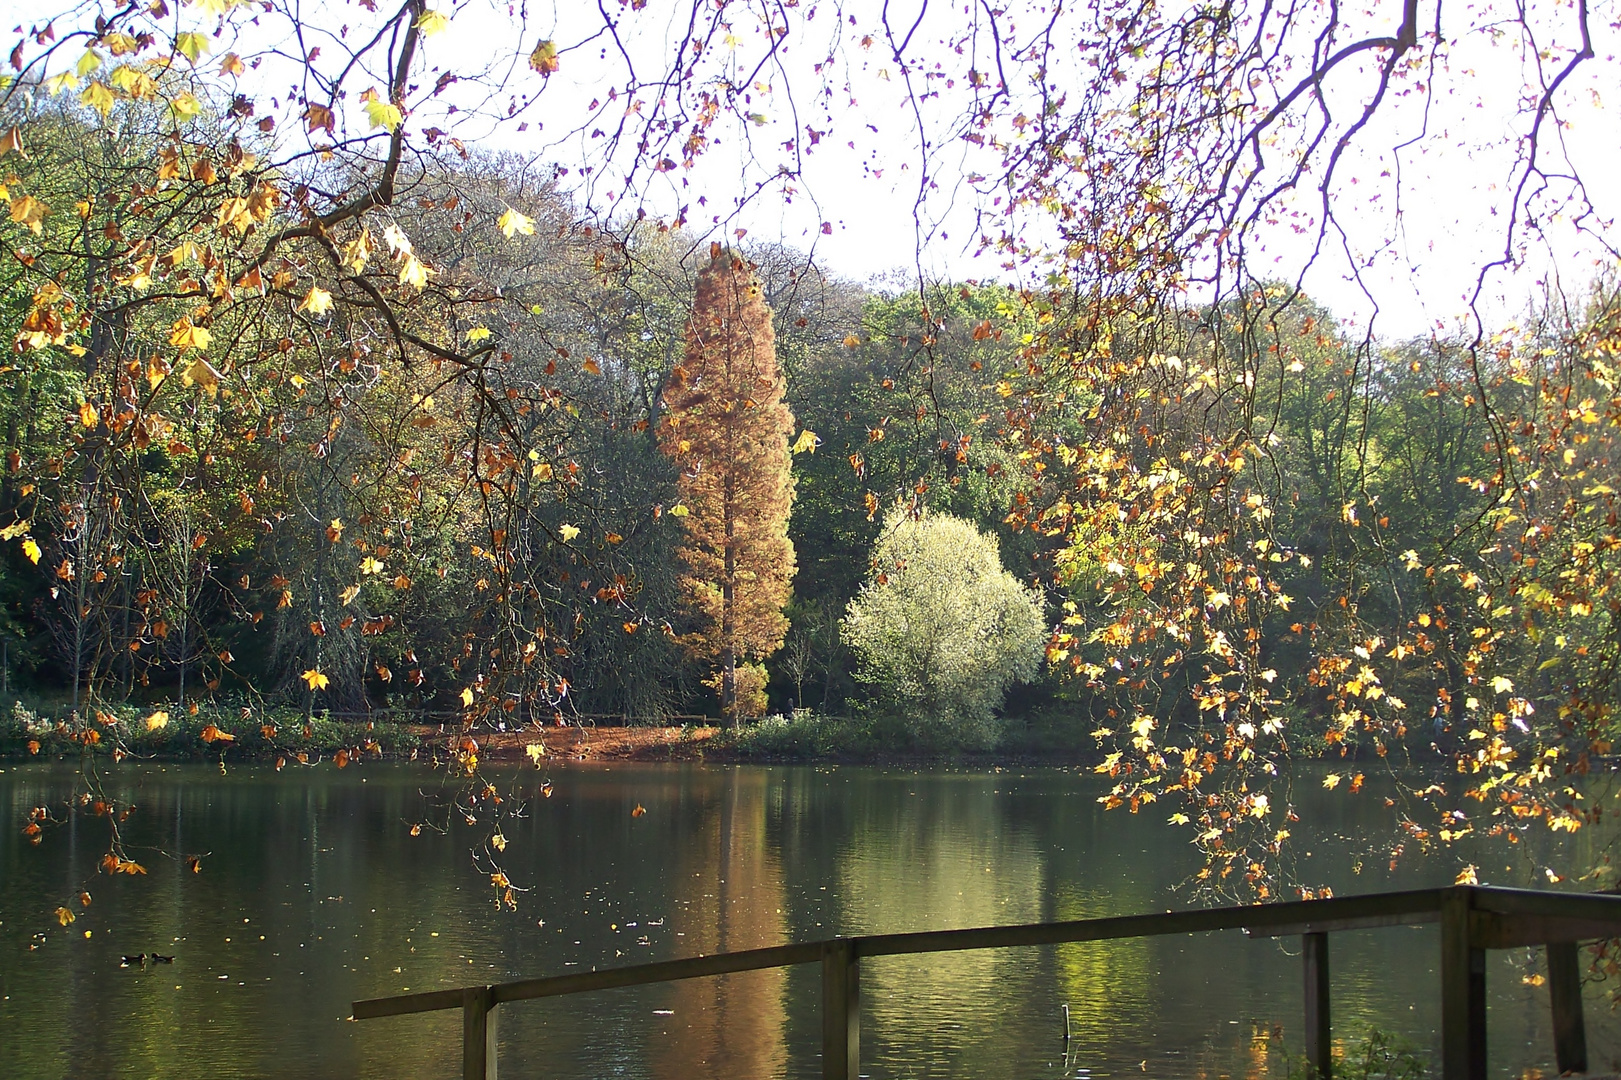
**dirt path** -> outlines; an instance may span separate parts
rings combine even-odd
[[[495,760],[516,760],[525,758],[531,745],[542,744],[547,755],[574,760],[624,760],[665,761],[702,760],[704,745],[720,731],[714,727],[597,726],[569,726],[505,732],[480,731],[473,734],[480,755]],[[448,726],[443,729],[429,725],[410,725],[407,730],[422,739],[427,749],[459,735]]]

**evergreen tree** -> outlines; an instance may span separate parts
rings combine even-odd
[[[699,625],[685,640],[694,653],[718,664],[714,680],[724,712],[734,719],[764,711],[763,670],[745,661],[765,659],[781,647],[788,624],[783,612],[797,563],[786,529],[794,494],[788,442],[795,421],[784,400],[785,383],[776,359],[771,318],[752,268],[737,255],[714,246],[710,264],[700,272],[683,360],[673,371],[663,391],[665,411],[660,427],[660,444],[679,466],[678,486],[687,514],[681,548],[683,599]]]

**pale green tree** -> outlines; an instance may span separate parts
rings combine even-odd
[[[904,504],[890,511],[875,546],[872,568],[842,621],[843,636],[858,660],[857,678],[873,687],[878,698],[902,709],[915,732],[924,737],[983,746],[995,741],[996,713],[1010,684],[1034,677],[1042,656],[1045,628],[1042,597],[1002,567],[996,536],[980,532],[972,523],[945,513],[912,514]]]

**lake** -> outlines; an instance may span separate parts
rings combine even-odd
[[[1176,889],[1198,865],[1188,831],[1169,828],[1164,812],[1103,811],[1100,778],[1076,770],[914,771],[840,767],[584,764],[506,773],[529,798],[524,819],[508,825],[504,869],[523,892],[516,912],[500,909],[471,852],[476,828],[410,832],[438,778],[421,767],[390,764],[286,770],[126,762],[109,773],[111,790],[138,806],[125,827],[144,876],[98,874],[106,834],[89,822],[55,828],[37,848],[20,833],[29,807],[61,802],[72,789],[72,769],[56,763],[5,765],[0,787],[0,1078],[29,1080],[75,1077],[454,1077],[459,1071],[459,1013],[351,1022],[350,1000],[829,937],[1146,912],[1190,904]],[[873,959],[863,963],[863,1073],[872,1077],[1283,1077],[1285,1056],[1302,1053],[1299,944],[1223,934],[979,953]],[[504,1077],[813,1077],[819,1075],[818,968],[806,967],[503,1006],[500,1068]],[[1426,928],[1339,933],[1330,946],[1337,1037],[1380,1026],[1433,1052],[1439,1043],[1438,930]],[[1354,796],[1305,778],[1297,785],[1300,874],[1344,894],[1452,883],[1457,856],[1388,865],[1368,851],[1392,826],[1376,781]],[[1523,950],[1489,954],[1492,1076],[1554,1076],[1546,987],[1532,985],[1541,954]],[[1544,886],[1543,860],[1559,841],[1539,825],[1513,850],[1477,848],[1483,883]],[[1594,1072],[1621,1066],[1621,1028],[1592,986],[1587,1019]],[[71,927],[60,927],[51,912],[84,887],[94,902]],[[120,968],[121,954],[173,953],[173,965]],[[1601,838],[1563,837],[1571,862]],[[1063,1041],[1065,1004],[1074,1038]]]

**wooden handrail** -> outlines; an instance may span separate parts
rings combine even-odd
[[[1485,1080],[1485,949],[1541,944],[1548,948],[1556,1053],[1560,1072],[1585,1071],[1586,1057],[1575,942],[1621,934],[1621,895],[1577,894],[1476,886],[1456,887],[1012,926],[870,935],[701,956],[535,979],[355,1001],[352,1010],[356,1020],[452,1009],[464,1010],[463,1080],[492,1080],[495,1076],[495,1007],[503,1003],[819,962],[823,972],[823,1080],[855,1078],[859,1061],[859,961],[866,957],[1047,945],[1235,930],[1262,937],[1303,935],[1308,1061],[1313,1071],[1326,1078],[1329,1065],[1328,934],[1335,931],[1440,922],[1442,927],[1443,1080]]]

